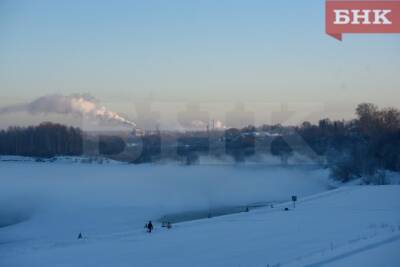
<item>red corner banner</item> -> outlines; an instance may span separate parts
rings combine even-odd
[[[361,1],[351,0],[326,0],[326,33],[331,36],[339,40],[342,40],[342,33],[400,33],[400,0],[376,0],[372,1],[368,0]]]

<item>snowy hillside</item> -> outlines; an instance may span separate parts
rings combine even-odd
[[[2,171],[0,205],[0,216],[15,219],[14,224],[0,228],[0,266],[228,266],[365,266],[396,266],[400,261],[397,251],[400,243],[400,186],[350,186],[328,191],[326,173],[320,170],[287,170],[276,168],[257,168],[218,166],[181,167],[169,165],[163,166],[93,165],[23,162],[2,162],[0,166]],[[236,214],[178,223],[168,230],[160,226],[158,219],[167,214],[222,207],[232,207],[256,203],[276,203]],[[156,230],[149,235],[143,228],[145,222],[150,219],[155,222]],[[288,201],[293,194],[299,195],[299,200],[295,209]],[[78,233],[83,233],[84,239],[77,240]]]

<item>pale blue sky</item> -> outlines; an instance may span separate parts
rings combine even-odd
[[[365,101],[373,102],[381,106],[399,106],[400,95],[400,35],[345,35],[342,43],[324,34],[324,0],[285,1],[245,0],[215,1],[211,0],[197,1],[184,0],[178,1],[102,1],[0,0],[0,106],[27,101],[46,94],[90,93],[119,112],[128,113],[127,107],[130,102],[151,98],[157,101],[190,102],[220,102],[315,103],[341,108]],[[342,117],[351,117],[353,112],[345,112]]]

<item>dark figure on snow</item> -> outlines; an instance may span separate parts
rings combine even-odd
[[[150,220],[149,223],[147,225],[147,229],[148,233],[151,233],[154,227],[153,226],[152,222]]]

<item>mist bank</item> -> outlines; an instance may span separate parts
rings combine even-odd
[[[183,132],[158,131],[143,132],[136,128],[127,133],[105,133],[87,134],[78,129],[51,123],[45,123],[36,127],[20,128],[16,127],[0,132],[0,155],[19,155],[36,157],[40,159],[58,156],[88,156],[95,159],[106,158],[136,164],[141,164],[174,161],[189,165],[199,164],[202,157],[209,157],[221,161],[231,161],[235,163],[258,162],[264,163],[273,159],[283,165],[300,163],[325,166],[330,169],[331,176],[339,181],[346,182],[364,177],[366,183],[381,184],[389,183],[385,172],[400,172],[400,111],[393,108],[381,109],[372,104],[361,104],[356,108],[357,119],[350,121],[332,121],[324,118],[317,124],[305,122],[299,126],[263,125],[258,127],[250,126],[239,129],[233,128],[221,130],[207,128],[207,131]]]
[[[136,165],[116,163],[110,164],[82,164],[63,162],[41,163],[25,161],[23,162],[0,162],[2,171],[0,193],[0,206],[11,206],[21,213],[21,218],[37,221],[38,226],[42,220],[52,221],[54,217],[79,217],[83,224],[100,221],[112,223],[105,210],[123,210],[134,221],[138,223],[150,218],[155,220],[166,214],[189,211],[212,209],[223,207],[241,206],[258,202],[277,202],[289,200],[292,195],[304,196],[328,190],[328,171],[319,169],[290,169],[261,165],[207,165],[185,166],[173,164],[148,164]],[[2,217],[10,213],[3,212]]]

